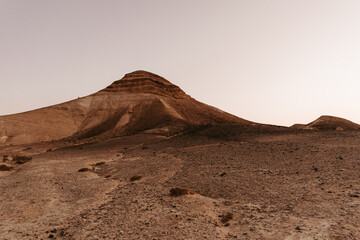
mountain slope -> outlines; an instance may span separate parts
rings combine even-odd
[[[140,132],[148,132],[162,134],[169,134],[180,131],[192,125],[205,124],[230,123],[251,124],[251,122],[237,117],[205,104],[199,102],[189,96],[178,87],[160,76],[144,71],[136,71],[126,75],[106,88],[94,94],[78,99],[64,103],[28,112],[0,117],[0,144],[21,144],[57,140],[71,137],[75,139],[80,139],[101,136],[105,137],[114,136],[129,135]]]

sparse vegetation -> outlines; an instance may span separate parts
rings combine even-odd
[[[130,181],[134,182],[132,181],[136,181],[142,179],[143,177],[139,175],[137,175],[132,177],[131,176]]]
[[[17,155],[13,157],[13,161],[17,164],[23,164],[30,161],[31,159],[32,161],[32,157],[30,156],[21,156]]]
[[[82,168],[77,171],[79,172],[87,172],[92,170],[88,168],[87,168]]]
[[[170,189],[170,196],[182,196],[187,195],[194,194],[194,192],[190,190],[183,188],[175,187],[177,188],[174,188]]]
[[[0,164],[0,171],[9,171],[13,169],[13,168],[14,167],[10,166],[4,164]]]
[[[233,219],[233,217],[234,217],[232,213],[229,212],[221,216],[221,220],[220,221],[225,224],[229,222],[229,221]]]

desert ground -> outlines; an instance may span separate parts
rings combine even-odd
[[[360,239],[360,125],[339,117],[323,116],[308,124],[296,124],[291,127],[272,126],[248,121],[198,101],[161,76],[141,70],[130,73],[97,93],[64,103],[27,112],[0,117],[0,239],[122,239],[126,240],[137,239],[151,240],[174,239],[194,240],[203,239],[319,239]]]
[[[81,141],[75,142],[59,141],[1,147],[0,152],[9,158],[2,164],[15,167],[9,171],[1,171],[0,184],[0,239],[215,239],[360,239],[360,131],[327,131],[284,129],[245,129],[241,126],[213,126],[207,125],[176,135],[167,137],[149,133],[110,138],[102,141]],[[32,159],[22,164],[15,163],[11,156],[32,156]],[[180,194],[171,194],[173,188],[180,188]]]

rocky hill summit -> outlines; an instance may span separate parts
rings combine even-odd
[[[184,93],[179,87],[173,84],[164,78],[160,76],[143,70],[138,70],[140,71],[135,71],[131,73],[126,74],[123,78],[109,85],[106,89],[102,90],[104,92],[117,92],[140,93],[151,93],[170,97],[177,98],[183,98],[190,97]]]

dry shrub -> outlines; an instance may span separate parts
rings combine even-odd
[[[79,172],[85,172],[92,171],[88,168],[82,168],[77,171]]]
[[[225,224],[226,223],[233,219],[233,214],[229,212],[227,213],[226,214],[222,216],[220,221]]]
[[[175,187],[177,188],[171,188],[170,191],[170,196],[180,196],[194,194],[194,192],[190,190],[183,188]]]
[[[13,168],[14,167],[10,166],[4,164],[0,164],[0,171],[9,171],[13,169]]]
[[[17,155],[13,157],[13,161],[17,164],[23,164],[30,161],[31,159],[32,161],[32,157],[30,156],[21,156]]]
[[[132,177],[131,176],[130,181],[134,182],[132,181],[136,181],[142,179],[143,177],[139,175],[137,175]]]

